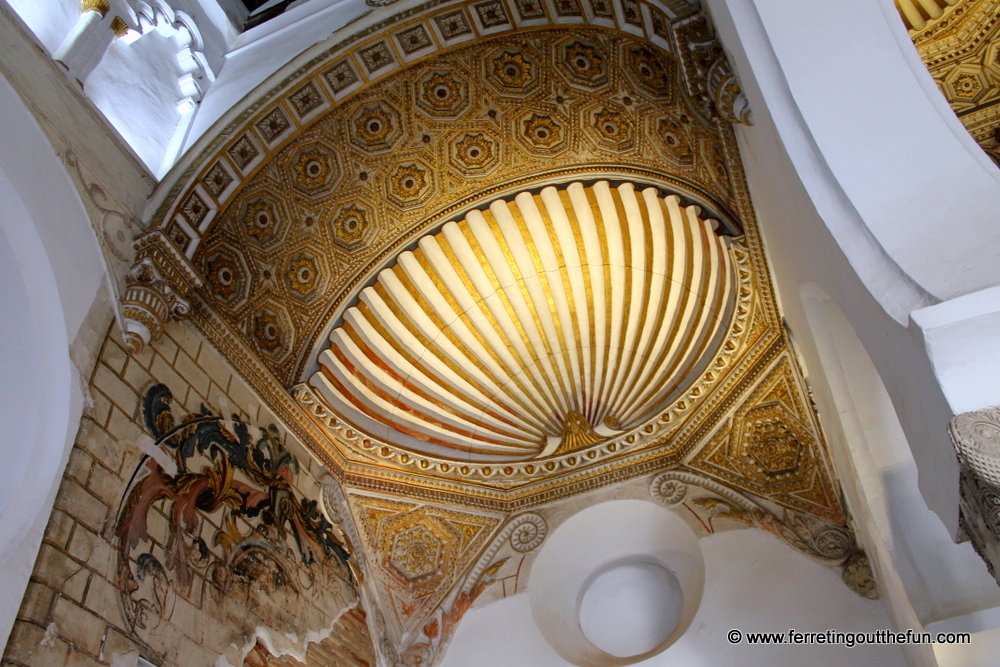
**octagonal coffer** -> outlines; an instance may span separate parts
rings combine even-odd
[[[727,240],[714,232],[715,221],[702,219],[700,206],[683,207],[677,195],[661,197],[657,189],[599,182],[589,187],[579,183],[518,194],[512,201],[498,200],[421,238],[415,250],[399,253],[394,264],[380,271],[332,333],[310,383],[333,411],[371,437],[429,455],[463,461],[513,461],[561,454],[593,445],[652,421],[693,383],[715,356],[729,329],[735,294],[735,272]]]

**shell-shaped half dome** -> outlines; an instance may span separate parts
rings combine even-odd
[[[518,194],[512,201],[498,200],[423,237],[413,251],[405,251],[368,286],[332,333],[311,382],[332,410],[369,436],[427,455],[467,461],[508,461],[560,454],[600,442],[654,419],[697,378],[725,338],[733,308],[735,285],[733,262],[726,239],[714,233],[714,221],[701,219],[699,206],[683,207],[677,195],[661,197],[655,187],[638,191],[631,183],[613,187],[603,181],[590,186],[579,183]]]

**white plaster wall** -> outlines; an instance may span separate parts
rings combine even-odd
[[[102,60],[85,82],[85,89],[89,97],[153,173],[158,173],[168,145],[181,117],[176,105],[182,97],[178,83],[179,69],[177,61],[178,46],[174,38],[152,29],[131,44],[120,39],[113,42]]]
[[[9,5],[21,18],[34,34],[50,55],[55,52],[62,43],[65,37],[75,25],[81,13],[81,4],[79,0],[0,0]]]
[[[892,0],[842,0],[838,2],[811,3],[794,0],[756,0],[752,3],[782,70],[787,86],[806,126],[836,181],[889,256],[922,288],[939,299],[948,299],[1000,283],[1000,245],[986,242],[1000,221],[1000,171],[975,143],[952,112],[915,51]]]
[[[835,412],[840,419],[826,422],[825,430],[851,512],[860,525],[859,537],[874,562],[884,597],[898,627],[912,627],[1000,605],[1000,590],[969,543],[955,544],[942,522],[928,509],[918,490],[916,466],[885,386],[849,323],[827,294],[810,284],[802,288],[802,298],[813,339],[821,359],[823,376],[834,403],[826,412]],[[977,631],[976,627],[961,627],[959,631]],[[825,404],[825,390],[819,401]]]
[[[193,18],[200,31],[204,47],[202,51],[213,71],[218,72],[224,63],[226,55],[239,38],[248,12],[241,0],[171,0],[171,4],[174,9],[184,11]]]
[[[748,529],[715,534],[699,540],[705,558],[706,583],[700,608],[687,632],[673,645],[659,655],[638,664],[647,667],[717,667],[722,664],[735,667],[769,665],[776,667],[875,665],[882,667],[902,667],[907,664],[899,647],[791,646],[749,646],[745,643],[734,645],[727,640],[728,630],[780,632],[793,628],[802,631],[865,631],[891,628],[890,621],[881,603],[860,598],[843,584],[837,571],[819,565],[763,531]],[[470,611],[462,620],[440,667],[570,667],[544,640],[533,620],[527,594],[519,594]]]
[[[817,394],[825,391],[822,368],[798,295],[801,286],[812,281],[826,292],[845,314],[866,349],[891,398],[918,469],[920,489],[927,504],[942,519],[951,534],[957,528],[957,463],[945,428],[953,414],[933,370],[917,328],[905,326],[909,312],[934,302],[888,256],[834,173],[806,123],[784,75],[785,62],[778,60],[754,0],[708,0],[707,4],[754,111],[754,126],[739,129],[740,146],[760,227],[773,269],[773,277],[786,321],[798,339]],[[819,70],[829,69],[830,54],[806,46],[793,58],[814,61]],[[897,173],[880,179],[869,174],[868,187],[872,193],[900,177]],[[820,412],[825,422],[839,419],[831,399]],[[911,235],[932,247],[935,239],[915,232]],[[877,143],[885,153],[894,150],[890,143]],[[783,29],[793,32],[802,26],[782,23]],[[834,109],[841,101],[829,96],[827,105]],[[845,131],[844,142],[850,142],[851,131]],[[859,165],[870,155],[858,154]],[[819,17],[808,22],[812,30]]]
[[[999,331],[978,327],[980,346],[969,346],[967,335],[950,338],[966,346],[965,372],[948,379],[934,360],[933,340],[909,314],[924,309],[931,334],[949,334],[948,323],[974,313],[980,297],[964,296],[936,305],[929,291],[946,298],[994,281],[993,270],[980,265],[997,248],[978,225],[996,226],[994,211],[980,210],[1000,194],[991,165],[982,163],[980,152],[936,91],[927,91],[920,81],[930,76],[911,68],[912,44],[897,42],[893,3],[874,0],[814,4],[780,0],[707,0],[716,26],[752,105],[755,125],[738,130],[742,155],[784,316],[803,356],[823,422],[833,437],[853,437],[830,387],[834,380],[825,366],[798,293],[805,284],[815,284],[844,315],[884,387],[900,426],[882,444],[909,448],[913,461],[883,456],[885,469],[874,473],[882,490],[868,500],[894,522],[887,536],[899,549],[894,555],[913,607],[925,622],[996,604],[994,587],[984,588],[967,554],[947,541],[957,527],[959,469],[946,429],[957,404],[948,398],[944,380],[963,383],[968,392],[982,399],[998,381],[974,373],[976,354],[986,354],[981,341],[1000,343]],[[948,306],[966,299],[976,300],[951,321]],[[921,501],[943,522],[943,535],[920,505]],[[880,75],[876,84],[865,67]],[[841,478],[853,474],[839,465]],[[841,373],[853,372],[845,360]],[[840,12],[851,13],[853,25]]]
[[[0,227],[3,269],[0,284],[3,306],[13,308],[12,319],[5,319],[8,329],[19,329],[4,336],[4,350],[0,358],[0,387],[23,394],[19,400],[0,400],[0,424],[5,436],[0,442],[0,458],[6,462],[0,469],[0,521],[0,634],[5,644],[46,525],[59,479],[78,427],[84,400],[80,376],[70,358],[70,345],[81,330],[105,277],[104,265],[89,220],[71,180],[38,125],[6,79],[0,78],[0,115],[5,121],[0,132]]]
[[[953,411],[957,413],[978,410],[1000,404],[1000,310],[1000,286],[994,286],[913,312],[910,317],[920,329],[928,354],[944,393]]]

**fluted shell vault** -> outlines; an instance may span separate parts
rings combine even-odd
[[[600,181],[588,186],[578,182],[496,200],[422,237],[414,250],[401,252],[360,294],[333,332],[310,383],[330,408],[372,436],[435,457],[483,462],[517,460],[568,453],[621,435],[656,417],[690,386],[717,352],[733,316],[735,280],[728,239],[715,233],[716,221],[703,219],[699,206],[684,206],[677,195],[663,196],[657,188]]]

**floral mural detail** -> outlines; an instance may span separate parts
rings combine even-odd
[[[187,414],[178,424],[171,410],[172,396],[166,385],[156,384],[147,391],[142,402],[144,424],[155,441],[153,452],[140,461],[120,507],[114,531],[118,546],[117,582],[125,616],[132,630],[154,628],[170,614],[175,594],[187,597],[200,588],[218,602],[226,596],[242,599],[260,593],[267,604],[282,604],[339,580],[356,599],[354,564],[351,547],[320,510],[317,501],[300,497],[293,486],[301,468],[298,459],[284,447],[274,424],[259,429],[258,437],[252,436],[249,423],[216,415],[203,405],[200,413]]]
[[[510,558],[504,557],[486,567],[468,590],[461,590],[447,609],[439,609],[435,614],[434,618],[424,625],[423,630],[426,641],[412,645],[407,651],[404,657],[404,664],[408,667],[428,667],[433,664],[441,657],[459,622],[481,595],[497,581],[497,574]]]

